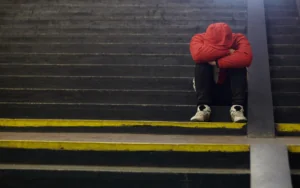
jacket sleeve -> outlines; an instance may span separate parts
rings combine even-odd
[[[196,64],[197,63],[206,63],[210,61],[215,61],[215,60],[225,56],[228,55],[229,51],[227,50],[218,50],[211,47],[207,45],[205,45],[202,37],[201,34],[194,35],[190,43],[190,52],[192,57]]]
[[[253,56],[252,55],[252,51],[251,46],[247,38],[242,34],[237,34],[235,44],[236,49],[234,53],[230,55],[218,59],[218,64],[219,68],[241,68],[248,67],[251,65]]]

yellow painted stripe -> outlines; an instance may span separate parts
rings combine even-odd
[[[124,143],[102,142],[86,142],[52,141],[43,141],[21,140],[0,140],[0,148],[30,149],[37,149],[60,150],[88,151],[166,151],[189,152],[248,152],[250,145],[212,144],[170,144],[136,143]]]
[[[0,119],[0,127],[58,127],[127,127],[140,126],[163,127],[168,127],[191,128],[214,128],[237,129],[242,129],[245,125],[245,123],[239,123],[217,122],[207,122],[203,123],[197,122],[180,122],[158,121],[138,121],[116,120],[80,120],[58,119]]]
[[[300,132],[300,124],[284,123],[280,123],[278,124],[277,125],[277,131],[282,132]]]
[[[300,153],[300,145],[289,145],[288,148],[289,152],[296,153]]]

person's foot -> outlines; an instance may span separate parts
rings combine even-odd
[[[240,123],[247,122],[247,119],[244,114],[244,110],[243,106],[239,105],[233,105],[230,110],[230,113],[232,121],[236,123]]]
[[[196,113],[191,119],[191,121],[204,122],[205,122],[209,121],[211,113],[211,108],[207,105],[200,105],[197,107],[197,111]]]

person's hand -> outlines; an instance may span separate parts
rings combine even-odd
[[[216,66],[216,61],[211,61],[207,63],[210,64],[212,66]]]
[[[230,54],[232,54],[236,51],[233,49],[231,49],[229,50]]]

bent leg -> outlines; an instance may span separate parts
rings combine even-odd
[[[204,105],[202,104],[210,105],[212,101],[212,95],[213,79],[213,75],[212,66],[206,63],[202,63],[204,64],[196,64],[195,71],[195,82],[197,97],[197,105]]]
[[[228,73],[230,78],[232,95],[232,104],[235,105],[240,105],[244,106],[246,103],[246,98],[247,80],[247,72],[246,68],[240,68],[236,69],[228,69]]]

